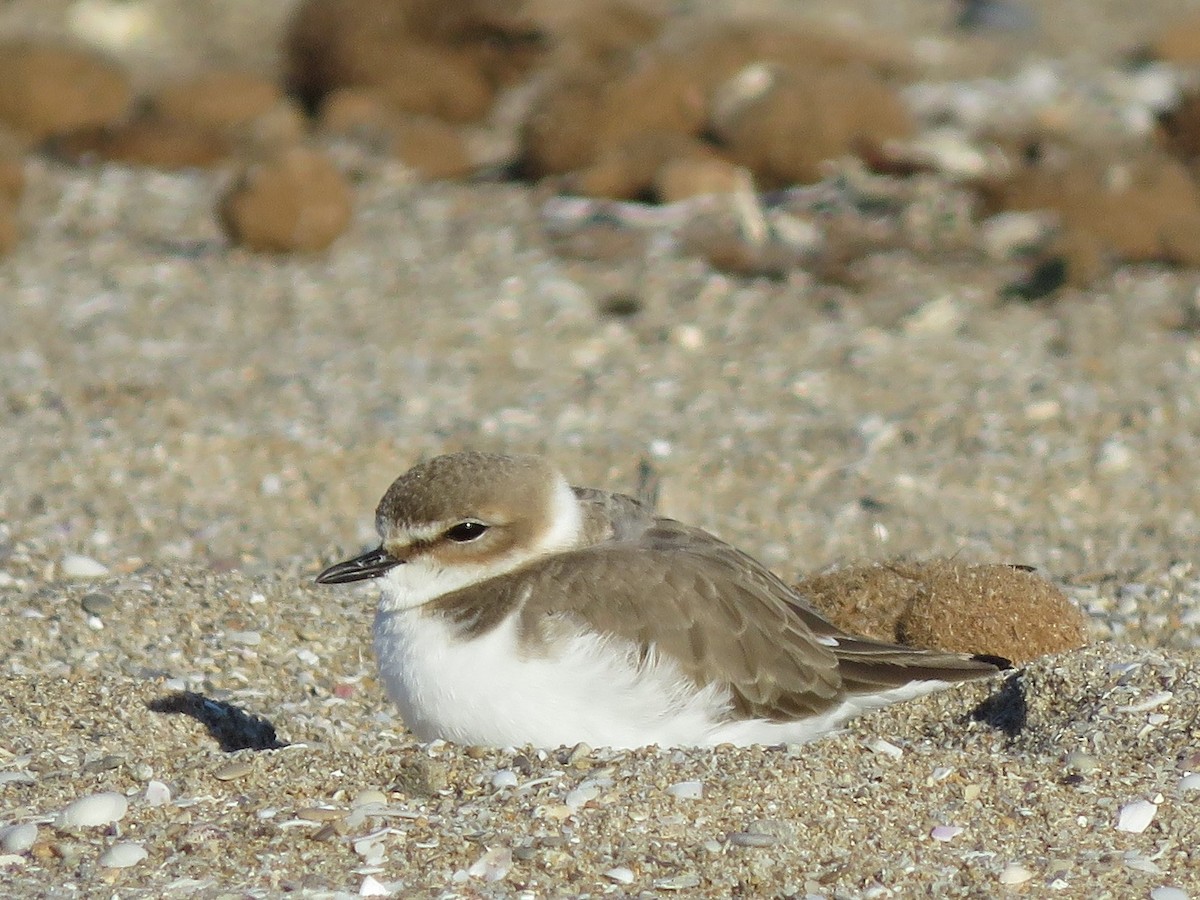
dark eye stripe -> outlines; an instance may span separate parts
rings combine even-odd
[[[444,533],[445,537],[454,542],[463,543],[475,540],[481,536],[488,530],[488,525],[475,521],[464,521],[450,528]]]

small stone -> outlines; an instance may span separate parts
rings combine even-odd
[[[85,595],[81,601],[81,606],[83,610],[91,615],[99,616],[101,617],[111,611],[114,605],[114,600],[108,595],[103,593],[93,592]]]
[[[211,70],[186,81],[177,82],[161,89],[152,100],[153,107],[163,117],[207,127],[230,128],[246,125],[268,112],[283,99],[281,90],[274,80],[248,72],[235,70]]]
[[[53,43],[27,42],[5,42],[0,48],[0,120],[36,140],[83,127],[111,122],[122,116],[132,101],[133,93],[126,74],[117,66],[92,53]]]
[[[147,858],[148,852],[141,845],[129,842],[119,842],[109,848],[99,857],[98,865],[109,868],[127,868],[133,866]]]
[[[1079,774],[1084,775],[1090,774],[1098,770],[1099,766],[1095,758],[1086,752],[1079,750],[1074,750],[1069,753],[1064,761],[1067,768]]]
[[[63,557],[61,564],[61,570],[63,575],[69,578],[77,578],[81,579],[103,577],[109,573],[109,569],[98,561],[86,556],[74,554],[69,554]]]
[[[37,840],[38,828],[35,823],[21,823],[0,828],[0,849],[8,853],[19,854],[31,848]]]
[[[105,826],[122,819],[128,811],[128,801],[122,794],[110,791],[82,797],[69,804],[58,816],[55,821],[56,827],[63,828]]]
[[[213,772],[213,777],[221,781],[229,781],[239,779],[245,777],[253,772],[253,767],[249,762],[238,760],[225,764]]]
[[[222,217],[228,232],[236,242],[253,250],[275,252],[314,252],[328,247],[348,226],[352,211],[352,195],[349,183],[325,155],[307,148],[292,147],[244,171],[222,202]]]

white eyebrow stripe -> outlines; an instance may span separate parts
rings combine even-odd
[[[397,527],[391,536],[392,542],[399,542],[407,544],[426,543],[441,537],[447,529],[459,523],[459,520],[403,526]]]

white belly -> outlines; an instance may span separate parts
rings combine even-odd
[[[422,740],[444,739],[463,744],[512,747],[530,744],[539,747],[571,746],[582,741],[595,747],[698,746],[800,743],[828,733],[859,711],[941,688],[942,682],[925,682],[879,696],[872,702],[842,705],[818,717],[780,724],[759,719],[730,721],[727,716],[728,692],[717,685],[699,691],[667,661],[637,668],[626,648],[594,636],[580,635],[558,646],[550,656],[529,657],[519,650],[513,618],[475,639],[463,640],[445,620],[417,609],[378,612],[375,624],[375,648],[383,682],[409,728]]]

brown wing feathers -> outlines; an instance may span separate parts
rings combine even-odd
[[[674,660],[699,687],[717,680],[730,686],[735,716],[788,720],[824,711],[849,695],[870,693],[921,680],[957,681],[986,676],[999,666],[961,655],[925,652],[848,636],[824,619],[761,564],[711,535],[670,520],[657,519],[638,535],[550,557],[497,579],[486,616],[466,614],[466,599],[452,594],[433,602],[438,609],[476,634],[489,629],[507,612],[520,610],[522,632],[534,651],[560,629],[585,625],[636,644],[645,658],[651,649]]]

